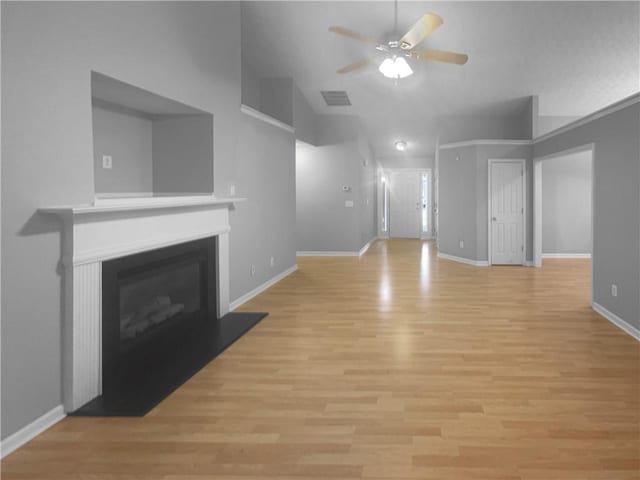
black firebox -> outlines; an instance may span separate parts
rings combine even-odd
[[[142,414],[182,383],[211,359],[217,335],[216,298],[216,238],[212,237],[145,252],[104,262],[102,268],[102,403],[107,411]]]

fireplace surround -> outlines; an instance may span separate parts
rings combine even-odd
[[[87,205],[58,206],[42,208],[40,212],[59,215],[63,221],[62,246],[64,309],[62,344],[63,366],[63,401],[66,412],[73,412],[103,394],[102,361],[102,339],[103,301],[102,294],[103,268],[112,260],[207,238],[215,240],[214,267],[215,289],[213,302],[216,316],[219,319],[229,312],[229,208],[244,198],[218,198],[212,195],[192,196],[101,199]]]

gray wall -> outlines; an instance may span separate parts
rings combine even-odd
[[[581,118],[577,116],[538,116],[538,136],[541,136],[568,124]]]
[[[236,196],[247,197],[247,201],[237,203],[230,216],[230,249],[234,267],[231,271],[230,297],[233,301],[262,284],[271,278],[296,264],[295,246],[296,220],[295,163],[295,139],[293,134],[244,114],[241,119],[236,159],[237,163]],[[251,263],[257,268],[254,276],[249,275]],[[270,259],[273,255],[275,262],[274,267],[270,267]]]
[[[588,151],[542,161],[542,254],[549,253],[555,254],[568,253],[591,254],[591,201],[592,189],[591,152]]]
[[[594,197],[593,202],[593,279],[594,301],[635,327],[640,329],[640,230],[640,136],[640,104],[636,103],[628,107],[534,144],[534,157],[541,157],[591,143],[595,145],[593,164]],[[611,284],[618,285],[618,297],[611,296]]]
[[[379,166],[384,169],[402,168],[419,169],[434,169],[434,157],[417,157],[408,155],[398,154],[397,156],[389,157],[376,157],[376,160]]]
[[[477,150],[475,146],[452,149],[441,149],[439,153],[439,219],[438,248],[440,252],[474,260],[478,260],[477,249],[477,207],[476,203],[477,171]],[[459,243],[463,239],[465,248],[460,248]]]
[[[361,134],[361,126],[358,117],[351,115],[317,115],[316,120],[316,145],[322,146],[325,145],[332,145],[352,141],[359,138]]]
[[[292,78],[260,78],[260,111],[288,125],[293,126],[293,88],[294,86]]]
[[[296,138],[312,145],[317,145],[316,135],[317,125],[316,118],[317,116],[298,87],[293,83],[293,125],[295,129]]]
[[[523,125],[525,137],[523,138],[532,139],[538,135],[539,123],[539,97],[536,95],[531,95],[528,99],[523,116]]]
[[[298,146],[296,152],[296,193],[297,251],[334,251],[351,252],[359,250],[362,246],[360,230],[360,182],[358,174],[362,161],[355,141],[318,147],[303,144]],[[345,200],[354,200],[354,208],[345,207]],[[342,192],[343,184],[352,187],[350,192]]]
[[[120,109],[94,105],[92,109],[93,133],[93,150],[95,181],[95,193],[125,192],[130,193],[149,193],[153,191],[152,178],[152,123],[150,118]],[[102,169],[102,155],[110,155],[112,159],[112,169]]]
[[[358,117],[341,115],[311,115],[310,107],[304,115],[308,118],[307,128],[315,127],[314,138],[318,145],[298,144],[296,151],[297,251],[356,252],[376,236],[376,172],[374,156]],[[351,191],[343,192],[342,185],[351,186]],[[353,201],[353,207],[344,207],[347,200]]]
[[[213,149],[214,121],[212,115],[190,115],[156,119],[153,123],[152,143],[153,147],[153,191],[157,193],[211,193],[213,189],[213,174],[214,162],[212,157]]]
[[[95,197],[91,114],[90,70],[96,70],[157,93],[214,113],[216,117],[215,166],[214,179],[216,192],[226,192],[230,181],[236,177],[235,151],[238,140],[241,70],[240,6],[230,2],[130,2],[85,2],[53,3],[2,2],[2,260],[2,437],[9,435],[61,403],[61,329],[60,225],[57,219],[35,213],[39,206],[88,203]],[[243,263],[235,246],[231,258],[231,271]],[[295,234],[284,231],[282,239]]]
[[[526,119],[526,111],[514,113],[512,116],[446,116],[441,118],[439,122],[439,145],[463,141],[481,139],[524,139],[531,138],[531,122]]]
[[[525,242],[526,260],[531,260],[533,252],[532,173],[531,146],[501,145],[496,144],[461,147],[439,150],[439,221],[438,244],[440,252],[476,261],[488,261],[488,159],[524,159],[526,167],[526,190],[527,202],[525,222]],[[464,240],[464,248],[460,248],[459,241]]]
[[[245,69],[250,78],[243,80],[243,98],[256,102],[256,83],[259,84],[260,111],[283,122],[295,126],[295,138],[303,142],[297,147],[296,165],[297,251],[356,251],[376,236],[375,169],[372,152],[358,117],[346,115],[317,115],[291,78],[262,78],[258,81],[254,70],[249,65]],[[343,202],[348,199],[354,201],[354,207],[345,207]],[[342,185],[350,185],[351,191],[347,194],[341,191]]]
[[[260,101],[260,79],[254,68],[243,59],[242,64],[242,80],[241,84],[242,96],[242,104],[252,107],[256,110],[260,110],[261,106]]]
[[[297,139],[312,145],[316,145],[317,116],[298,87],[291,78],[260,78],[252,66],[243,61],[242,96],[243,104],[248,105],[295,128],[295,134]]]

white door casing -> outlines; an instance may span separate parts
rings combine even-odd
[[[594,143],[590,143],[553,153],[540,157],[533,158],[533,265],[537,267],[542,267],[542,220],[543,216],[542,207],[542,166],[544,161],[566,156],[581,152],[589,151],[591,154],[591,170],[593,173],[593,162],[595,147]],[[591,218],[591,244],[593,247],[593,209],[592,207]],[[593,180],[592,179],[591,194],[591,203],[593,206],[594,194]]]
[[[390,231],[390,236],[394,238],[420,238],[422,227],[421,173],[415,170],[405,171],[397,170],[399,171],[392,171],[390,177],[390,213],[389,217]]]
[[[524,186],[525,164],[524,160],[489,160],[489,264],[508,265],[524,265],[525,256],[524,247],[524,221],[525,215]]]

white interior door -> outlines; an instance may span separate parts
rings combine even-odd
[[[490,162],[490,208],[491,264],[524,264],[524,241],[523,237],[524,223],[524,205],[523,201],[524,181],[524,163],[519,161]]]
[[[390,236],[396,238],[420,238],[421,234],[422,224],[421,172],[417,171],[396,171],[391,172],[390,195],[390,219]]]

